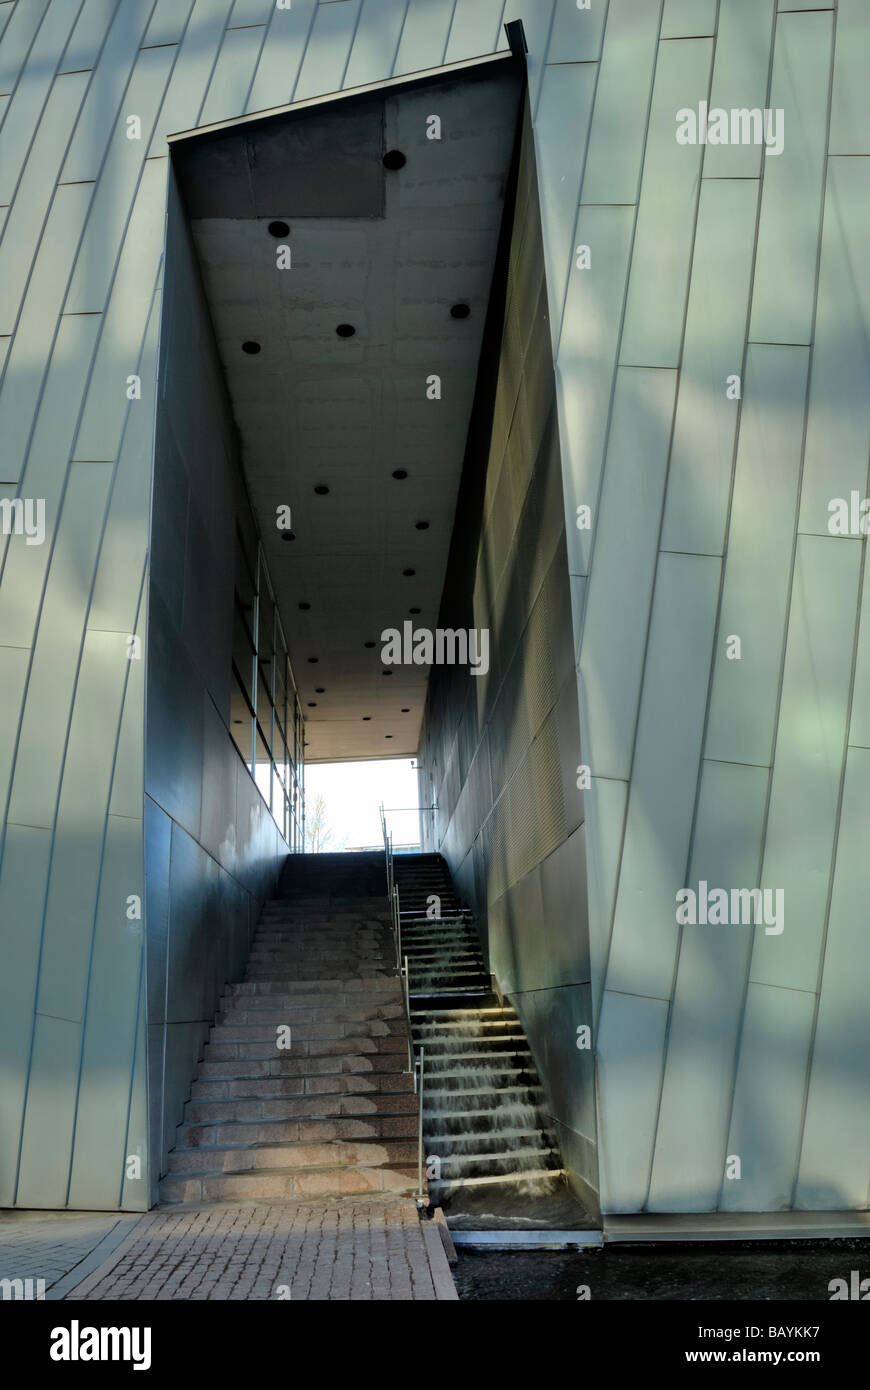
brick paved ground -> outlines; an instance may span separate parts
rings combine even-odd
[[[0,1279],[45,1279],[47,1291],[70,1272],[83,1263],[95,1248],[123,1223],[124,1231],[128,1229],[131,1221],[110,1213],[63,1214],[15,1211],[0,1215]]]
[[[435,1222],[420,1222],[414,1202],[405,1198],[385,1200],[350,1199],[313,1203],[249,1203],[161,1209],[143,1217],[108,1262],[65,1295],[68,1299],[255,1300],[416,1300],[453,1299],[457,1296]]]

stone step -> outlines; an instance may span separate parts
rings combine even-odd
[[[376,1023],[388,1025],[388,1032],[404,1032],[404,1009],[401,1002],[368,1009],[351,1009],[337,1010],[333,1016],[329,1011],[317,1009],[286,1009],[283,1024],[300,1030],[299,1037],[339,1036],[329,1031],[323,1034],[322,1029],[359,1029],[359,1035],[365,1035],[370,1026],[373,1035],[377,1035]],[[214,1024],[210,1031],[209,1041],[244,1042],[275,1040],[277,1025],[264,1024],[260,1018],[261,1010],[253,1013],[253,1021],[244,1025]]]
[[[490,1188],[510,1194],[517,1191],[521,1193],[532,1182],[537,1192],[556,1192],[564,1189],[564,1170],[544,1168],[498,1174],[493,1176],[467,1177],[452,1180],[446,1179],[428,1181],[428,1190],[432,1201],[446,1208],[453,1194],[471,1189],[483,1189]]]
[[[537,1127],[525,1128],[494,1128],[489,1131],[469,1134],[443,1131],[439,1133],[429,1132],[426,1136],[426,1151],[428,1155],[464,1155],[484,1157],[515,1150],[551,1152],[555,1150],[555,1136]]]
[[[407,1036],[403,1021],[398,1019],[391,1025],[382,1021],[365,1024],[354,1022],[343,1025],[347,1032],[342,1034],[342,1025],[334,1023],[292,1025],[289,1046],[279,1047],[275,1029],[270,1036],[240,1040],[225,1038],[220,1030],[212,1029],[209,1040],[205,1045],[202,1061],[209,1062],[243,1058],[260,1060],[291,1055],[324,1055],[311,1050],[311,1044],[330,1044],[329,1051],[345,1052],[348,1044],[362,1038],[368,1040],[398,1038],[401,1047],[383,1049],[407,1052]]]
[[[482,1019],[508,1017],[515,1020],[517,1015],[511,1006],[494,1006],[483,1007],[436,1009],[411,1009],[412,1026],[416,1027],[415,1020],[428,1021],[435,1020],[446,1023],[456,1022],[460,1023],[469,1018]]]
[[[526,1149],[509,1150],[499,1153],[473,1155],[453,1153],[446,1155],[437,1155],[440,1159],[440,1181],[449,1181],[465,1177],[481,1177],[523,1173],[528,1170],[541,1171],[561,1168],[558,1153],[549,1147]],[[427,1156],[432,1151],[427,1146]]]
[[[400,1038],[356,1039],[356,1050],[351,1052],[341,1044],[337,1050],[313,1053],[303,1052],[295,1053],[292,1047],[287,1054],[269,1059],[249,1059],[243,1058],[199,1062],[197,1074],[197,1081],[250,1078],[260,1080],[268,1078],[320,1076],[350,1072],[390,1072],[401,1069],[407,1058],[407,1041]],[[332,1044],[320,1044],[327,1047]]]
[[[366,1117],[371,1118],[413,1116],[415,1126],[419,1102],[411,1086],[402,1092],[379,1092],[375,1091],[281,1096],[271,1098],[195,1099],[187,1102],[184,1109],[184,1123],[194,1125],[262,1121],[288,1121],[299,1119],[328,1122],[343,1117]]]
[[[388,1164],[412,1164],[417,1158],[417,1143],[415,1139],[291,1143],[283,1142],[242,1145],[234,1147],[220,1146],[175,1149],[169,1154],[169,1174],[240,1173],[248,1171],[327,1167],[331,1165],[373,1167]]]
[[[251,954],[264,956],[287,955],[306,957],[312,961],[341,960],[349,956],[356,961],[374,961],[394,950],[392,937],[371,945],[358,942],[337,943],[331,944],[326,942],[310,943],[289,936],[282,940],[254,941],[251,946]],[[340,973],[334,970],[324,970],[324,976]]]
[[[488,976],[487,983],[480,982],[474,985],[451,988],[434,988],[416,987],[412,984],[410,991],[411,999],[416,1002],[433,1001],[441,999],[453,1001],[483,999],[491,996],[492,991],[488,984]]]
[[[485,1088],[491,1094],[504,1088],[521,1086],[530,1090],[537,1084],[537,1076],[533,1069],[528,1067],[506,1067],[492,1065],[484,1071],[480,1068],[447,1072],[436,1072],[429,1075],[424,1089],[424,1106],[434,1107],[436,1097],[458,1093],[480,1096]],[[469,1084],[473,1077],[478,1083],[476,1087]]]
[[[425,1048],[427,1068],[437,1060],[439,1064],[446,1059],[454,1059],[459,1063],[466,1061],[470,1057],[504,1057],[531,1056],[524,1034],[512,1034],[504,1036],[483,1036],[476,1034],[464,1040],[457,1038],[419,1040]]]
[[[305,962],[252,960],[248,964],[244,982],[255,983],[262,977],[264,981],[283,979],[289,984],[299,988],[306,983],[314,983],[323,978],[323,969]],[[361,982],[370,983],[387,982],[394,977],[395,964],[393,956],[389,961],[368,965],[346,961],[340,963],[344,974]]]
[[[458,927],[451,924],[442,926],[429,926],[425,930],[414,927],[402,928],[402,945],[412,945],[418,949],[437,949],[450,950],[464,947],[470,942],[478,942],[477,934],[472,928]]]
[[[553,1144],[555,1140],[548,1118],[540,1106],[525,1100],[510,1101],[503,1105],[492,1105],[493,1097],[484,1093],[478,1106],[471,1109],[435,1109],[425,1112],[430,1116],[426,1136],[431,1142],[471,1138],[499,1132],[532,1130],[546,1135],[548,1143]]]
[[[431,1022],[424,1023],[411,1021],[415,1036],[422,1042],[431,1037],[433,1042],[438,1038],[488,1036],[500,1035],[512,1030],[520,1031],[520,1021],[512,1008],[508,1016],[493,1020],[484,1016],[484,1009],[472,1009],[473,1017],[462,1023],[444,1023],[438,1015],[428,1015]]]
[[[395,969],[395,946],[387,898],[345,892],[307,891],[292,897],[271,899],[263,911],[250,950],[245,980],[225,987],[160,1189],[162,1202],[298,1199],[416,1191],[418,1101],[408,1063],[408,1042],[402,986]],[[290,1026],[290,1048],[279,1048],[277,1029]]]
[[[391,977],[382,982],[373,982],[368,990],[342,992],[332,995],[297,993],[288,993],[287,989],[277,987],[291,982],[278,980],[244,981],[250,985],[274,986],[270,990],[255,994],[225,995],[218,1003],[220,1012],[239,1010],[253,1014],[283,1012],[308,1009],[312,1010],[389,1007],[403,998],[399,977]]]
[[[389,1004],[402,997],[401,983],[398,974],[360,982],[361,989],[316,990],[316,982],[300,982],[291,976],[284,975],[272,980],[243,980],[225,991],[219,1003],[224,1007],[272,1008],[278,1003],[288,1008],[338,1008]]]
[[[288,997],[297,994],[326,996],[326,1002],[334,1003],[337,997],[346,994],[358,995],[364,991],[370,992],[377,991],[386,992],[395,991],[398,987],[395,978],[385,977],[379,982],[373,982],[356,978],[334,978],[330,977],[314,982],[300,982],[288,981],[285,989],[281,992]]]
[[[262,1007],[273,1005],[276,997],[284,1000],[290,1008],[309,1007],[334,1009],[343,1006],[339,1003],[340,995],[314,995],[317,1001],[315,1005],[300,1004],[295,992],[286,990],[286,983],[292,984],[292,981],[241,981],[225,987],[223,999],[263,999],[269,1002]],[[397,976],[386,977],[369,991],[375,996],[371,1005],[355,991],[350,1007],[390,1007],[393,1001],[389,995],[401,999],[401,986]]]
[[[475,1051],[459,1053],[431,1054],[427,1049],[425,1057],[426,1074],[437,1079],[443,1076],[473,1075],[482,1079],[494,1071],[517,1068],[529,1069],[532,1065],[532,1054],[526,1043],[501,1050],[497,1047],[493,1050],[482,1049]]]
[[[294,945],[307,949],[339,950],[344,949],[367,950],[379,950],[392,935],[386,928],[375,931],[361,928],[355,931],[334,933],[321,929],[288,928],[266,931],[258,929],[251,944],[256,948],[267,948]]]
[[[483,957],[475,941],[455,942],[447,949],[442,950],[439,946],[428,942],[420,944],[402,941],[402,956],[407,955],[414,968],[421,971],[435,969],[447,974],[452,969],[474,967],[481,968],[484,964]]]
[[[160,1200],[169,1203],[186,1202],[272,1200],[365,1195],[379,1193],[395,1193],[412,1194],[417,1190],[418,1176],[417,1167],[331,1167],[261,1171],[236,1174],[177,1175],[164,1178],[160,1184]]]
[[[365,1064],[357,1072],[350,1069],[340,1072],[287,1076],[196,1079],[191,1085],[191,1098],[195,1100],[248,1099],[379,1093],[414,1091],[413,1076],[406,1071],[373,1071],[368,1069],[369,1059],[359,1058],[359,1062]]]
[[[329,1117],[224,1120],[220,1123],[199,1123],[185,1122],[176,1128],[176,1149],[191,1149],[215,1145],[231,1147],[257,1143],[324,1143],[340,1140],[371,1140],[394,1139],[417,1140],[417,1112],[409,1110],[406,1114],[378,1114],[368,1117]]]
[[[452,994],[471,989],[480,992],[486,989],[489,977],[478,971],[468,971],[437,975],[421,971],[410,971],[410,993],[415,994],[435,993]]]

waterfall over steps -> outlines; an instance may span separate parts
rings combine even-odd
[[[522,1196],[543,1195],[564,1186],[557,1140],[544,1109],[544,1092],[517,1012],[494,994],[474,922],[460,903],[444,860],[436,854],[404,854],[395,856],[394,873],[399,895],[403,955],[407,956],[414,1046],[425,1050],[423,1127],[430,1199],[448,1211],[468,1189],[493,1186]]]

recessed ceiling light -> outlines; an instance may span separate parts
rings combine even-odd
[[[420,531],[424,531],[429,529],[430,523],[424,520],[420,520],[415,523],[415,528]]]
[[[235,725],[239,725],[243,724],[244,721],[240,719],[236,719],[232,721]]]
[[[392,734],[389,734],[385,735],[386,740],[387,739],[390,739],[394,736],[390,735]]]
[[[326,693],[325,688],[317,687],[319,688],[315,688],[315,693],[321,694],[322,693]]]
[[[268,231],[274,237],[279,238],[289,236],[290,229],[289,225],[285,222],[281,220],[275,220],[268,223]]]
[[[405,713],[411,712],[409,708],[402,708],[400,712]]]
[[[405,166],[406,162],[406,156],[399,150],[394,149],[386,152],[383,157],[383,163],[386,168],[392,170],[397,170]]]
[[[307,702],[307,707],[312,708],[313,708],[317,707],[317,703],[315,702]]]
[[[316,495],[323,496],[328,495],[330,490],[328,486],[322,484],[314,486],[314,491]]]
[[[308,611],[311,607],[310,603],[302,601],[298,605],[299,610],[304,611]]]
[[[249,355],[255,355],[260,353],[261,349],[260,343],[252,340],[247,340],[242,343],[242,351]]]
[[[310,664],[317,664],[319,660],[316,656],[311,656],[307,659]]]
[[[402,571],[403,577],[413,577],[416,573],[415,569],[411,568],[407,568]]]
[[[355,335],[356,331],[355,327],[352,324],[342,323],[336,327],[336,334],[340,337],[345,338],[349,338]]]
[[[364,723],[371,720],[371,716],[363,716],[362,718]]]
[[[465,319],[469,317],[470,313],[470,308],[468,304],[464,303],[457,303],[451,306],[450,315],[455,319]]]
[[[392,477],[397,480],[403,480],[407,478],[408,474],[406,470],[402,469],[393,470]]]

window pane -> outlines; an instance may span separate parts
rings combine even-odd
[[[250,764],[251,750],[252,715],[237,680],[233,679],[231,686],[231,706],[230,710],[231,732],[234,741],[246,764]]]

